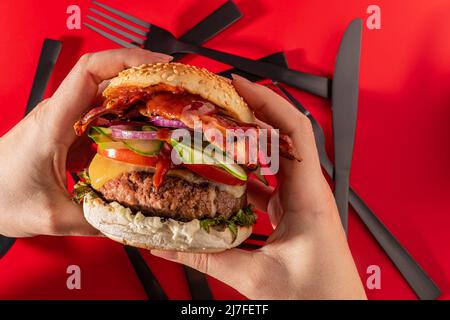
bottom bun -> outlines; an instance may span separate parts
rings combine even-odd
[[[83,206],[84,215],[87,221],[94,227],[111,239],[126,245],[148,249],[154,249],[193,252],[218,252],[238,246],[249,237],[252,231],[252,226],[248,227],[238,227],[237,235],[233,242],[233,235],[227,227],[220,230],[214,228],[210,228],[209,232],[200,227],[200,223],[198,219],[192,220],[188,222],[183,222],[172,219],[165,219],[158,217],[146,217],[141,212],[133,213],[130,209],[123,206],[116,202],[107,203],[103,199],[87,194],[84,199]]]

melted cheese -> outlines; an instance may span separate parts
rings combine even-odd
[[[120,176],[123,173],[133,171],[143,171],[152,172],[156,171],[152,167],[140,166],[114,160],[105,157],[98,154],[96,154],[91,163],[88,170],[89,176],[91,180],[91,185],[95,190],[99,190],[105,183]],[[246,185],[236,186],[227,185],[207,180],[190,171],[182,169],[169,170],[168,175],[181,178],[189,182],[198,184],[206,182],[218,187],[218,189],[228,193],[236,198],[242,197],[246,190]]]
[[[122,173],[132,171],[147,171],[154,172],[154,168],[150,167],[139,166],[118,161],[107,158],[100,155],[96,154],[93,159],[90,165],[88,170],[89,176],[91,180],[91,185],[95,190],[99,190],[107,181],[114,179],[121,175]]]

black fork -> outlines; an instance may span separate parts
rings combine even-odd
[[[303,90],[324,98],[330,98],[331,88],[331,80],[325,77],[305,73],[261,61],[257,61],[250,59],[203,47],[179,40],[168,31],[164,29],[96,1],[93,1],[93,3],[129,22],[124,22],[116,18],[94,8],[90,8],[91,11],[110,22],[104,21],[91,15],[86,16],[91,20],[111,31],[129,40],[128,42],[116,36],[90,24],[83,23],[89,28],[109,39],[125,47],[141,47],[153,51],[159,51],[168,54],[193,53],[208,57],[261,77],[273,79]],[[111,24],[111,22],[128,30],[125,31]],[[140,28],[134,26],[129,23],[137,24]]]

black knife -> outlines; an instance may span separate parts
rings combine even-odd
[[[357,115],[359,83],[359,72],[361,45],[362,19],[355,19],[348,26],[343,36],[336,60],[335,70],[332,85],[332,114],[334,145],[335,159],[335,170],[334,175],[335,187],[334,192],[339,213],[345,232],[348,230],[348,214],[349,178],[352,159]]]
[[[25,115],[29,113],[42,99],[53,69],[62,47],[62,42],[60,41],[49,39],[45,39],[42,47],[40,56],[37,68],[33,82],[31,92],[26,106]]]
[[[9,250],[13,245],[14,244],[16,239],[14,238],[8,237],[1,235],[0,236],[0,258],[2,258]]]
[[[372,210],[368,206],[350,186],[349,201],[350,203],[364,224],[378,243],[394,264],[416,294],[422,300],[432,300],[436,299],[441,295],[441,291],[431,278],[413,257],[409,253],[382,222],[378,218]],[[295,107],[308,117],[311,121],[321,164],[323,168],[331,178],[333,176],[334,168],[332,163],[327,154],[325,147],[325,141],[323,131],[319,124],[311,114],[296,98],[280,85],[275,83],[274,85],[290,100]]]
[[[225,3],[201,21],[181,36],[179,39],[192,44],[201,45],[215,36],[239,20],[242,16],[241,12],[234,2],[230,0]],[[176,61],[187,54],[182,53],[176,53],[172,55]]]
[[[61,50],[62,42],[60,41],[49,39],[44,39],[44,40],[39,59],[37,68],[33,82],[32,87],[26,107],[25,111],[25,115],[29,113],[42,99],[45,92],[46,87],[54,66]],[[0,259],[7,253],[17,239],[0,235]]]
[[[222,76],[226,77],[231,79],[231,74],[236,74],[245,78],[253,82],[264,80],[263,78],[241,70],[236,68],[232,68],[223,71],[218,74]],[[278,52],[265,57],[264,57],[258,60],[261,61],[268,62],[282,67],[286,67],[287,69],[288,65],[287,60],[285,54],[282,52]]]
[[[137,248],[124,245],[124,248],[131,263],[147,296],[151,300],[168,300],[168,298],[157,279],[154,275],[144,259]]]

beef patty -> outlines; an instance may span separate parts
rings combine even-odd
[[[129,208],[136,211],[141,211],[144,215],[165,217],[186,220],[190,220],[198,218],[208,218],[215,217],[220,215],[229,218],[246,205],[246,194],[237,199],[232,195],[207,182],[198,184],[192,183],[178,177],[166,176],[162,185],[157,190],[153,185],[152,178],[154,173],[133,171],[125,173],[116,178],[105,183],[99,190],[107,201],[116,201]]]

